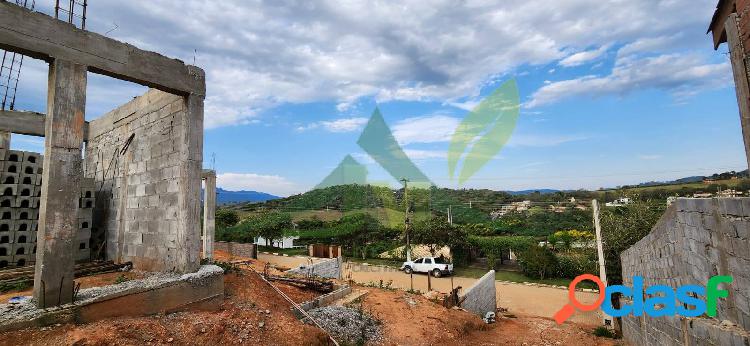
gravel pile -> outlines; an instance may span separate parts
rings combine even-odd
[[[310,310],[308,313],[325,329],[338,341],[344,341],[351,344],[370,343],[376,343],[383,340],[380,328],[380,322],[376,320],[369,315],[354,309],[341,306],[328,306]]]

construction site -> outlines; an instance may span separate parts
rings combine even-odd
[[[428,274],[407,274],[390,267],[347,261],[340,246],[310,245],[304,257],[260,251],[258,244],[216,241],[217,172],[204,163],[204,105],[207,76],[202,68],[86,30],[87,0],[55,1],[54,16],[35,11],[35,1],[0,1],[0,46],[2,50],[0,126],[0,288],[0,345],[208,345],[231,344],[270,345],[651,345],[749,345],[750,315],[747,290],[750,247],[750,198],[676,199],[646,237],[622,253],[622,276],[629,285],[634,274],[644,276],[649,285],[667,281],[672,286],[703,280],[707,273],[735,277],[729,298],[718,303],[718,318],[626,316],[615,323],[600,311],[579,312],[566,323],[556,323],[553,314],[568,301],[568,287],[543,284],[498,282],[495,270],[484,270],[474,279]],[[92,73],[147,87],[148,91],[105,113],[86,120],[87,80]],[[16,90],[25,58],[39,60],[48,65],[46,113],[16,110]],[[716,44],[739,45],[738,23],[744,24],[740,1],[720,1],[714,21]],[[738,88],[748,159],[750,155],[750,132],[746,59],[733,57]],[[43,137],[43,153],[11,149],[16,135]],[[601,292],[573,285],[570,296],[588,304],[596,302]],[[621,338],[603,337],[591,332],[604,324]],[[519,297],[532,292],[543,298]]]

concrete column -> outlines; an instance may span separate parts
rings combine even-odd
[[[58,59],[50,63],[48,83],[48,95],[47,114],[45,126],[45,156],[43,167],[33,295],[38,307],[44,308],[73,302],[74,267],[78,226],[78,208],[82,175],[82,153],[86,84],[86,66]]]
[[[216,199],[216,176],[214,171],[207,172],[204,172],[204,180],[205,184],[204,195],[204,209],[203,231],[204,231],[203,238],[203,257],[210,260],[213,258],[213,247],[215,232],[215,221]]]
[[[748,79],[748,71],[746,63],[746,54],[741,35],[739,31],[737,13],[732,13],[727,19],[725,23],[725,29],[730,52],[730,56],[735,84],[739,111],[740,115],[740,121],[746,153],[746,158],[750,168],[750,82]]]
[[[10,149],[11,133],[6,131],[0,131],[0,149]],[[3,159],[5,158],[0,158],[1,159],[5,160]]]
[[[179,170],[178,218],[177,243],[174,252],[176,266],[173,271],[183,273],[196,272],[200,266],[201,235],[200,218],[200,196],[202,173],[203,143],[203,111],[204,103],[203,96],[192,94],[185,98],[187,113],[185,120],[185,128],[178,140],[181,148]]]

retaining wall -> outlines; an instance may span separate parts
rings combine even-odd
[[[469,288],[465,292],[462,296],[463,301],[461,304],[461,308],[474,313],[482,317],[484,317],[487,312],[496,312],[497,305],[496,298],[495,271],[491,270],[478,280]]]
[[[244,243],[228,242],[218,241],[213,243],[213,249],[225,252],[232,256],[242,257],[249,258],[257,259],[257,245],[250,243]]]
[[[289,270],[288,272],[293,274],[306,275],[312,274],[312,275],[326,278],[341,279],[342,275],[342,258],[338,257],[316,263],[310,266],[305,266],[305,265]]]
[[[716,275],[728,275],[733,277],[733,283],[719,286],[729,290],[729,297],[719,299],[717,318],[658,317],[658,318],[626,316],[622,318],[623,337],[632,344],[645,345],[695,345],[699,344],[750,345],[747,333],[750,327],[750,198],[692,199],[682,198],[676,200],[667,210],[648,235],[621,254],[623,280],[625,285],[632,286],[632,276],[644,276],[644,287],[659,284],[675,287],[689,284],[705,286],[710,277]],[[621,303],[630,304],[630,300],[626,299]]]

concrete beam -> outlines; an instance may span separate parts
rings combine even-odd
[[[45,135],[45,126],[46,118],[45,114],[36,112],[24,111],[0,110],[0,131],[26,135],[44,137]],[[84,140],[88,141],[88,134],[89,122],[84,122]]]
[[[62,60],[56,60],[51,63],[48,85],[48,101],[45,132],[45,157],[43,165],[36,258],[33,295],[38,307],[45,308],[71,303],[73,298],[74,270],[78,228],[78,212],[81,181],[83,173],[81,152],[83,141],[83,132],[87,73],[85,66]]]
[[[203,70],[197,67],[184,64],[181,60],[171,59],[154,52],[145,51],[131,45],[91,32],[79,29],[72,25],[38,12],[34,12],[5,1],[0,1],[0,48],[50,62],[57,58],[86,66],[88,71],[140,84],[178,95],[186,96],[190,94],[205,96],[205,75]]]

